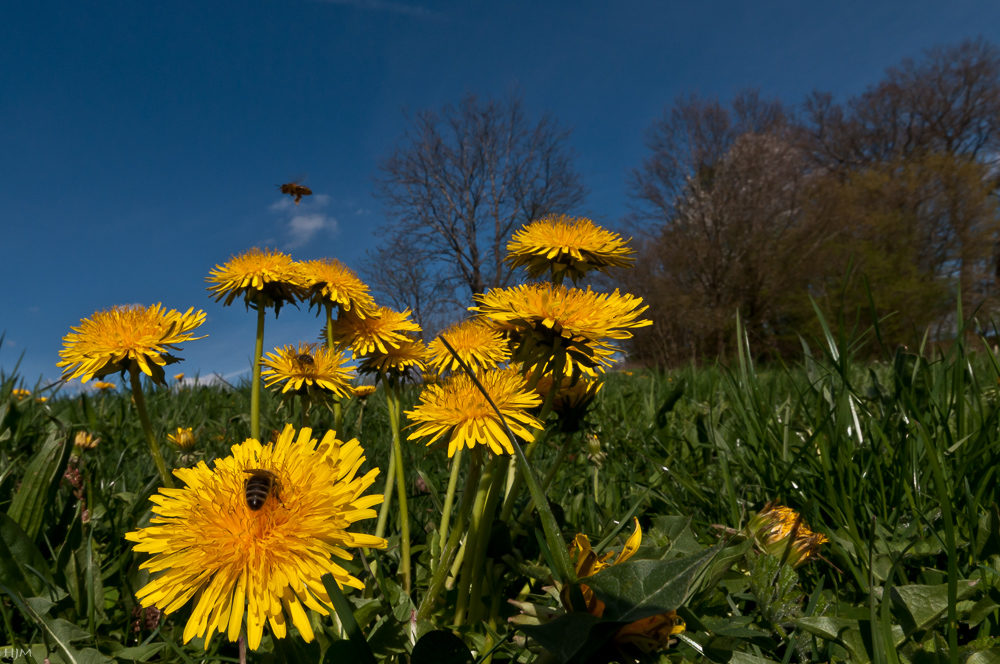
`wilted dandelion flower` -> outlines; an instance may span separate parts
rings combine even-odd
[[[345,359],[340,352],[323,347],[317,348],[313,345],[300,342],[297,347],[290,345],[275,349],[275,353],[268,353],[263,360],[265,384],[268,388],[283,382],[282,392],[300,392],[317,389],[339,398],[349,396],[351,390],[350,381],[353,371],[350,367],[344,367]]]
[[[493,321],[497,328],[508,333],[516,345],[513,359],[529,366],[543,364],[546,372],[564,361],[566,374],[576,373],[574,363],[582,369],[602,369],[612,365],[611,356],[616,350],[608,340],[622,340],[632,337],[631,330],[651,325],[651,321],[641,319],[640,315],[649,307],[641,307],[642,299],[615,291],[609,294],[545,283],[535,283],[504,289],[494,289],[485,294],[474,296],[478,306],[470,308]]]
[[[332,559],[351,560],[351,547],[385,547],[383,538],[346,531],[352,523],[377,516],[371,507],[382,502],[382,495],[362,495],[376,479],[378,469],[356,477],[366,457],[357,440],[342,443],[329,431],[318,445],[309,428],[303,428],[296,438],[294,427],[287,425],[274,444],[263,446],[254,438],[232,447],[232,456],[217,460],[211,470],[204,461],[192,468],[173,471],[187,486],[173,490],[162,489],[150,499],[156,504],[150,526],[125,535],[137,551],[154,555],[140,566],[156,576],[136,594],[143,607],[155,606],[170,614],[194,598],[194,607],[183,633],[185,643],[197,636],[204,638],[206,650],[214,632],[226,633],[231,642],[237,640],[246,614],[246,636],[251,650],[259,647],[265,621],[276,638],[285,638],[290,620],[307,643],[315,637],[305,607],[326,616],[330,600],[320,578],[331,572],[339,585],[363,588],[363,584]],[[255,510],[248,506],[244,488],[248,470],[267,469],[278,478],[262,506]]]
[[[274,307],[276,315],[284,303],[294,303],[305,295],[306,279],[300,264],[293,261],[291,257],[276,250],[253,248],[239,255],[235,255],[227,263],[212,270],[207,280],[211,284],[208,289],[214,295],[216,302],[224,299],[224,306],[230,306],[237,297],[243,297],[247,306],[262,307]]]
[[[376,352],[387,353],[389,348],[396,348],[409,339],[406,333],[421,332],[421,327],[409,319],[410,310],[399,312],[387,307],[376,307],[372,316],[361,318],[352,313],[340,317],[332,323],[331,331],[334,344],[348,348],[357,357]],[[326,340],[325,331],[322,338]]]
[[[672,636],[684,631],[685,623],[673,610],[630,623],[620,628],[612,640],[621,645],[630,644],[648,653],[666,646]],[[626,543],[618,557],[612,562],[607,562],[614,556],[612,551],[599,557],[592,549],[588,537],[584,534],[578,534],[570,547],[570,557],[574,565],[577,577],[581,579],[591,576],[610,566],[623,563],[634,555],[641,545],[642,532],[637,519],[634,520],[635,530]],[[596,597],[586,584],[582,583],[578,586],[585,601],[586,607],[572,607],[570,599],[570,585],[564,586],[562,593],[563,604],[568,609],[584,610],[597,617],[602,617],[605,609],[604,603]]]
[[[370,317],[376,308],[374,300],[370,294],[368,286],[358,278],[355,272],[336,259],[321,259],[306,261],[301,263],[310,306],[336,306],[342,312],[350,312],[360,318]]]
[[[635,261],[634,252],[618,234],[602,228],[586,218],[575,218],[563,215],[555,215],[527,224],[515,233],[507,246],[508,255],[505,260],[512,267],[525,266],[530,278],[538,278],[549,270],[557,283],[567,276],[575,282],[589,271],[595,269],[607,273],[609,267],[630,267]]]
[[[158,384],[165,384],[163,367],[181,360],[165,351],[177,349],[176,345],[197,338],[191,332],[205,321],[205,313],[201,311],[194,313],[193,308],[184,313],[164,309],[160,303],[149,307],[135,305],[121,306],[95,313],[91,318],[82,320],[80,326],[72,328],[73,332],[62,339],[64,348],[59,355],[64,359],[56,365],[63,368],[63,379],[81,378],[83,384],[93,378],[102,378],[110,373],[130,371],[136,368],[149,376]]]
[[[188,452],[194,448],[197,442],[197,436],[191,427],[177,427],[176,432],[167,435],[167,439],[173,443],[183,451]]]
[[[469,377],[464,374],[456,374],[441,385],[429,385],[421,392],[420,401],[414,410],[405,412],[417,429],[407,438],[411,440],[429,437],[428,446],[447,434],[449,458],[462,446],[472,449],[477,445],[487,445],[494,454],[513,454],[513,447],[496,413]],[[513,433],[526,441],[533,441],[534,435],[530,429],[542,430],[542,423],[528,411],[542,403],[537,394],[527,391],[524,379],[516,369],[483,371],[478,378],[504,417]]]
[[[476,373],[481,369],[494,369],[508,360],[510,356],[506,341],[501,333],[479,320],[471,319],[453,325],[439,334],[429,345],[429,366],[440,374],[446,371],[460,371],[460,365],[441,340],[443,336],[464,362]]]
[[[84,431],[78,431],[75,436],[74,441],[74,447],[81,451],[87,451],[95,449],[98,445],[101,439],[93,436],[88,432]]]
[[[91,387],[102,392],[114,389],[118,386],[114,383],[103,381],[96,381],[90,385]]]
[[[765,552],[776,557],[785,559],[788,564],[797,567],[819,556],[819,550],[822,544],[829,541],[823,534],[813,532],[798,513],[773,501],[766,504],[762,510],[749,521],[747,529]]]

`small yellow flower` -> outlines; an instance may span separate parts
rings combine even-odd
[[[336,259],[309,260],[301,264],[306,279],[305,284],[308,291],[307,295],[311,306],[337,306],[340,312],[351,312],[359,318],[366,318],[372,315],[376,307],[374,300],[370,294],[368,286],[359,279],[354,271]]]
[[[631,330],[651,325],[651,321],[641,319],[640,315],[649,307],[641,307],[642,300],[627,294],[621,295],[617,290],[610,294],[546,283],[535,283],[504,289],[494,289],[483,295],[475,295],[477,306],[469,309],[491,320],[498,329],[507,333],[516,347],[513,360],[531,366],[544,362],[546,372],[563,362],[565,374],[586,373],[612,366],[611,357],[617,349],[610,344],[610,340],[623,340],[632,337]]]
[[[354,395],[361,399],[366,399],[372,395],[376,391],[377,387],[374,385],[361,385],[353,388]]]
[[[414,440],[427,437],[429,446],[447,434],[448,440],[448,456],[452,457],[460,447],[473,448],[477,445],[486,445],[495,454],[513,454],[513,447],[495,412],[468,376],[464,374],[456,374],[443,384],[427,386],[420,394],[420,401],[413,411],[405,412],[416,429],[407,439]],[[527,391],[524,379],[516,369],[496,370],[481,372],[478,377],[515,435],[527,441],[535,440],[531,429],[542,430],[542,423],[528,411],[542,403],[537,394]]]
[[[31,390],[17,388],[12,390],[11,394],[14,398],[19,399],[29,398],[32,394]]]
[[[40,396],[42,397],[39,397],[35,398],[35,402],[38,403],[45,403],[48,399],[48,397]]]
[[[237,297],[243,297],[246,305],[274,307],[277,315],[284,303],[294,303],[305,296],[306,278],[300,265],[289,256],[276,250],[253,248],[239,255],[234,255],[227,263],[212,270],[207,280],[211,285],[207,288],[214,295],[216,302],[225,299],[224,306],[230,306]]]
[[[829,541],[825,536],[819,533],[814,533],[797,512],[772,501],[767,503],[761,511],[750,520],[747,526],[748,531],[766,553],[781,558],[794,567],[798,567],[812,559],[818,558],[821,545]]]
[[[179,373],[173,376],[174,380],[179,382],[184,380],[185,374],[183,373]]]
[[[591,270],[596,269],[608,274],[608,267],[630,267],[635,261],[634,252],[619,235],[595,225],[590,219],[558,215],[544,218],[526,225],[516,232],[507,246],[508,254],[506,261],[512,267],[525,266],[530,278],[538,278],[548,271],[558,283],[567,276],[575,282]]]
[[[174,470],[174,474],[187,485],[180,489],[162,489],[150,499],[155,503],[151,525],[125,535],[137,551],[153,555],[139,567],[149,570],[154,578],[136,594],[143,607],[154,606],[170,614],[194,599],[194,606],[183,633],[184,643],[197,636],[204,638],[206,651],[213,633],[226,633],[230,641],[236,641],[245,622],[247,642],[252,651],[260,647],[265,621],[276,638],[285,638],[291,621],[306,642],[315,637],[305,607],[326,616],[331,601],[320,579],[331,572],[339,586],[365,587],[336,561],[351,559],[350,549],[357,547],[385,548],[385,539],[346,530],[355,522],[378,516],[372,507],[382,502],[381,494],[361,495],[374,483],[378,469],[356,477],[366,458],[358,441],[341,442],[329,431],[317,445],[310,429],[304,427],[296,438],[294,427],[287,425],[274,444],[262,445],[253,438],[232,447],[232,456],[217,460],[212,469],[202,460],[194,468]],[[263,505],[252,510],[245,497],[246,471],[264,469],[277,477]]]
[[[684,631],[686,624],[673,610],[629,623],[618,630],[613,638],[614,642],[623,645],[629,644],[648,654],[669,645],[670,637]],[[614,553],[609,552],[599,557],[592,549],[586,534],[578,534],[570,547],[570,556],[575,568],[577,577],[581,579],[591,576],[607,567],[625,562],[634,555],[641,545],[642,532],[637,519],[634,520],[635,529],[615,561],[608,562]],[[603,617],[605,604],[597,598],[586,584],[582,583],[578,586],[585,601],[585,607],[572,607],[570,585],[563,587],[561,595],[564,606],[568,609],[584,610],[597,617]]]
[[[174,433],[167,435],[167,439],[176,445],[186,453],[193,449],[197,442],[197,436],[191,427],[184,428],[179,426]]]
[[[59,353],[63,359],[56,365],[63,368],[63,379],[81,378],[83,384],[94,378],[102,378],[110,373],[130,371],[136,368],[149,376],[158,384],[165,384],[163,367],[181,360],[167,353],[167,349],[175,350],[178,344],[203,337],[195,337],[191,332],[205,321],[205,312],[190,309],[184,313],[173,310],[165,311],[160,303],[149,307],[136,305],[115,307],[109,310],[95,313],[91,318],[82,320],[80,326],[72,328],[73,332],[62,339],[64,348]]]
[[[335,397],[348,397],[351,389],[350,382],[353,371],[350,367],[344,367],[345,359],[341,353],[330,349],[300,342],[297,348],[291,345],[275,349],[275,353],[268,353],[263,360],[265,384],[268,388],[283,382],[282,394],[291,391],[298,393],[315,389],[324,391]]]
[[[429,345],[430,357],[429,366],[439,374],[449,371],[460,371],[460,365],[441,340],[443,336],[465,363],[475,372],[484,369],[494,369],[509,360],[510,356],[506,341],[501,333],[485,324],[481,320],[471,319],[453,325],[438,335]]]
[[[81,451],[87,451],[95,449],[98,445],[101,439],[98,437],[94,437],[89,433],[85,431],[78,431],[75,436],[74,442],[74,446]]]
[[[410,311],[398,312],[387,307],[376,307],[372,316],[361,318],[350,312],[334,321],[331,329],[334,343],[340,346],[349,348],[356,358],[377,351],[386,354],[390,348],[396,348],[409,339],[407,333],[420,332],[421,327],[409,319]],[[324,333],[322,340],[326,340]]]
[[[92,385],[93,388],[97,390],[102,392],[111,390],[117,388],[116,384],[110,382],[102,381],[95,381]]]

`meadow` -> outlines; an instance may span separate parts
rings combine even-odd
[[[267,636],[251,661],[366,661],[347,631],[360,630],[376,661],[605,661],[820,662],[991,662],[997,659],[1000,534],[996,477],[998,364],[989,350],[887,349],[879,362],[854,360],[857,350],[878,343],[873,333],[859,339],[835,332],[815,342],[802,363],[756,369],[747,352],[732,366],[696,367],[664,373],[646,370],[611,371],[583,419],[550,432],[530,462],[541,478],[561,459],[546,491],[564,541],[586,532],[597,550],[620,551],[637,518],[644,534],[631,561],[644,578],[594,583],[606,605],[605,618],[562,609],[550,550],[527,494],[518,497],[512,519],[490,531],[479,621],[451,629],[457,590],[449,587],[427,617],[416,618],[440,552],[438,529],[449,478],[449,461],[441,445],[403,445],[414,583],[408,595],[400,584],[399,508],[389,513],[388,547],[344,564],[364,581],[364,590],[347,593],[356,624],[314,614],[314,641]],[[0,557],[6,649],[21,661],[238,661],[237,645],[220,638],[181,644],[190,606],[168,614],[139,607],[134,594],[150,576],[123,535],[150,520],[150,497],[160,484],[126,389],[66,395],[36,391],[26,395],[16,374],[4,376],[0,396],[0,502],[4,551]],[[162,434],[191,426],[197,442],[188,450],[166,444],[167,463],[176,468],[220,457],[249,434],[250,386],[171,384],[146,390],[154,428]],[[358,437],[367,452],[367,466],[387,468],[393,432],[382,387],[373,395],[344,400],[342,440]],[[829,540],[798,566],[788,537],[775,547],[747,528],[767,501],[779,501]],[[685,629],[653,652],[610,646],[609,631],[644,611],[674,608]],[[274,433],[303,414],[264,391],[261,430]],[[331,409],[311,413],[312,428],[322,432],[335,424]],[[400,391],[404,409],[416,404],[421,386],[408,385]],[[101,439],[93,449],[72,448],[81,430]]]

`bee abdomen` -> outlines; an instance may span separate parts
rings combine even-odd
[[[257,511],[263,507],[271,493],[272,482],[271,478],[264,476],[255,476],[246,480],[245,485],[245,497],[248,507],[252,510]]]

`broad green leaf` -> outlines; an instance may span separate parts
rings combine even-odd
[[[129,661],[146,662],[163,649],[168,647],[166,643],[160,642],[155,643],[151,643],[139,646],[125,648],[114,653],[114,658]]]
[[[15,495],[7,511],[7,515],[17,522],[32,541],[36,539],[41,529],[45,512],[53,503],[73,445],[58,430],[53,429],[42,447],[29,462],[19,490]]]
[[[72,642],[87,638],[91,638],[91,634],[76,625],[65,620],[52,618],[46,614],[55,604],[46,598],[36,597],[23,600],[29,615],[39,627],[45,631],[49,640],[59,651],[66,664],[113,664],[114,660],[91,648],[77,649]]]
[[[0,514],[0,583],[13,591],[20,593],[24,597],[39,596],[45,594],[52,583],[52,577],[46,561],[32,540],[16,522],[5,514]]]
[[[947,583],[933,586],[919,585],[893,586],[891,594],[891,599],[898,612],[899,619],[907,635],[926,629],[938,622],[948,609],[948,592]],[[975,591],[978,581],[959,580],[957,600],[968,599]]]
[[[521,626],[520,629],[548,651],[551,655],[564,664],[572,662],[584,661],[587,656],[600,649],[621,626],[621,623],[604,621],[588,613],[578,612],[563,615],[551,622],[533,626]]]
[[[668,561],[654,560],[631,560],[606,568],[597,574],[586,579],[586,583],[606,606],[604,616],[606,620],[627,623],[678,608],[684,603],[695,579],[710,563],[721,549],[717,546],[692,556]]]
[[[980,651],[973,654],[966,660],[965,664],[1000,664],[1000,648],[991,648],[989,649]]]
[[[742,652],[734,651],[732,657],[729,661],[730,664],[779,664],[774,660],[768,659],[763,657],[759,657]]]

